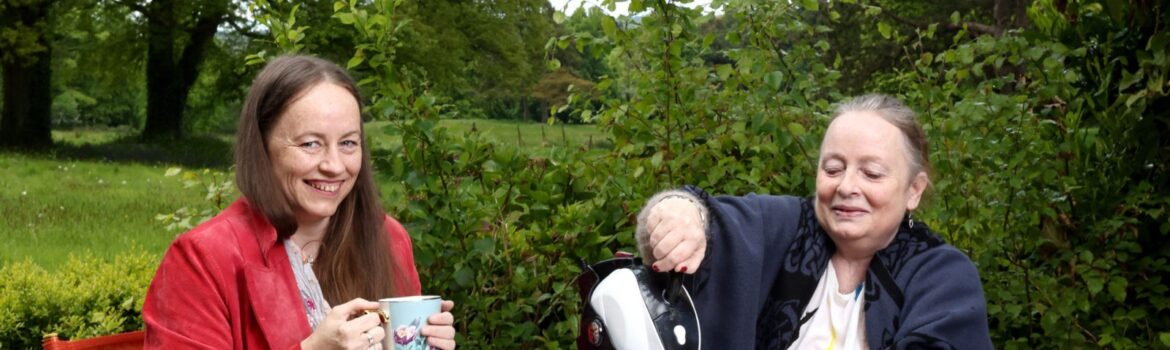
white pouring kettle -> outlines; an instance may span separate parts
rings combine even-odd
[[[628,257],[617,257],[591,265],[581,262],[582,272],[576,280],[583,302],[577,349],[586,350],[699,350],[701,338],[699,320],[689,293],[683,284],[684,275],[677,273],[655,273],[643,265],[640,258]]]

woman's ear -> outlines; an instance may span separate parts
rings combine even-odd
[[[914,210],[919,205],[923,194],[929,184],[929,177],[925,171],[920,171],[912,180],[907,190],[908,194],[906,206],[908,210]]]

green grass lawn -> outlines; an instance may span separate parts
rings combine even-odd
[[[164,177],[168,168],[178,166],[187,169],[211,168],[225,171],[231,161],[230,135],[199,136],[179,143],[141,143],[130,132],[115,130],[54,131],[54,149],[30,154],[0,151],[0,227],[0,266],[7,262],[29,259],[41,266],[52,269],[66,262],[71,254],[83,256],[87,253],[107,259],[134,247],[161,255],[179,232],[166,230],[163,224],[155,219],[156,214],[172,212],[181,207],[204,206],[204,192],[197,188],[185,188],[178,177]],[[468,133],[474,128],[503,146],[518,146],[529,152],[562,145],[608,147],[603,134],[593,125],[549,125],[537,123],[490,120],[444,120],[439,123],[456,135]],[[383,147],[401,142],[392,128],[386,132],[387,123],[379,122],[366,127],[375,140],[375,147]]]
[[[168,232],[154,218],[157,213],[168,212],[201,200],[199,193],[183,187],[178,179],[164,177],[165,166],[121,162],[59,159],[47,156],[0,153],[0,192],[0,242],[0,262],[22,260],[26,257],[47,268],[55,267],[66,261],[70,254],[82,255],[87,251],[101,257],[111,257],[116,253],[136,246],[150,252],[163,252],[178,232]]]

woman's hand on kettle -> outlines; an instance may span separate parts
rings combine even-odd
[[[381,343],[385,335],[380,316],[376,313],[362,314],[365,310],[379,310],[379,303],[358,298],[332,308],[313,333],[301,343],[302,349],[381,349]]]
[[[427,319],[428,325],[423,327],[420,332],[422,336],[426,337],[428,345],[434,348],[446,350],[452,350],[456,348],[454,321],[453,315],[450,311],[454,308],[454,302],[449,300],[443,300],[441,303],[441,312],[437,314],[432,315]]]
[[[656,271],[676,271],[684,273],[693,273],[698,270],[700,264],[705,256],[707,240],[701,210],[696,202],[677,196],[671,196],[660,201],[651,208],[646,220],[649,245],[654,262],[650,267]]]

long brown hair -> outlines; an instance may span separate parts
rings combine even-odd
[[[305,91],[319,83],[330,83],[347,89],[361,106],[361,99],[353,80],[343,69],[329,61],[309,56],[298,55],[280,57],[267,64],[254,80],[241,112],[235,147],[236,185],[253,207],[260,211],[276,229],[279,239],[287,239],[298,229],[292,208],[275,174],[265,142],[269,133],[289,105],[302,96]],[[360,170],[352,190],[342,201],[331,219],[316,261],[313,267],[325,297],[330,304],[337,305],[359,297],[369,300],[393,296],[397,291],[393,282],[402,276],[402,270],[391,258],[384,220],[386,215],[380,206],[379,194],[371,171],[369,147],[363,145]],[[364,124],[361,131],[364,140]]]

